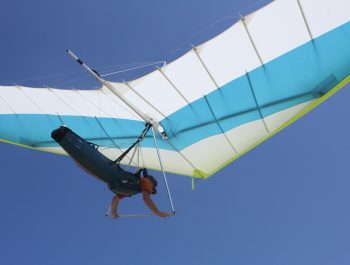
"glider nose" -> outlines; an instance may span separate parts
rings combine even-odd
[[[61,126],[57,129],[52,131],[51,136],[56,142],[58,142],[62,140],[65,135],[69,130],[70,129],[64,126]]]

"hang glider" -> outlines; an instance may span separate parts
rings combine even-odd
[[[196,47],[175,61],[133,81],[122,83],[104,81],[102,87],[96,90],[68,90],[52,88],[33,88],[18,86],[0,86],[0,138],[6,142],[45,151],[64,154],[63,150],[50,137],[51,131],[64,123],[87,140],[100,146],[100,151],[114,161],[142,132],[146,120],[151,119],[159,130],[165,132],[166,136],[158,134],[158,143],[165,171],[193,177],[206,178],[233,161],[304,115],[347,84],[350,80],[350,2],[346,0],[275,0],[270,4],[243,18],[218,36]],[[151,134],[147,134],[141,144],[142,166],[160,170],[156,148]],[[130,157],[123,160],[125,164],[136,164]]]

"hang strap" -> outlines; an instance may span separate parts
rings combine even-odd
[[[131,150],[138,144],[143,140],[149,130],[152,126],[152,124],[148,122],[148,123],[145,124],[145,127],[141,134],[138,138],[136,142],[132,144],[129,148],[120,155],[113,163],[119,164],[122,160],[130,151]]]

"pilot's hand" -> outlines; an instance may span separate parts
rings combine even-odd
[[[159,211],[158,216],[163,218],[166,219],[169,217],[169,213],[165,212],[160,212]]]
[[[119,218],[119,215],[116,213],[111,213],[111,217],[114,218]]]

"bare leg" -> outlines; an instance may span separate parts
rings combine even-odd
[[[119,200],[118,195],[115,195],[112,200],[111,205],[111,213],[110,211],[111,217],[119,218],[117,217],[119,217],[117,213],[117,210],[120,199]]]

